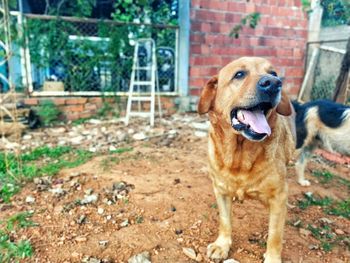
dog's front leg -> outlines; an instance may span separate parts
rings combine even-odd
[[[286,209],[287,195],[287,186],[285,186],[285,190],[271,199],[270,198],[269,205],[270,210],[269,223],[268,237],[267,244],[267,251],[266,251],[264,263],[281,263],[281,255],[283,239],[283,233],[284,227],[287,208]]]
[[[224,259],[228,257],[228,253],[230,249],[232,242],[231,234],[232,230],[231,221],[232,197],[227,195],[223,195],[216,190],[214,185],[214,190],[216,197],[217,203],[219,210],[220,222],[219,233],[218,237],[215,242],[210,244],[207,249],[207,257],[214,259]]]

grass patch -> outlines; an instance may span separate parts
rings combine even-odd
[[[113,164],[118,164],[123,160],[127,159],[130,157],[123,158],[118,156],[110,155],[109,155],[101,161],[100,165],[103,170],[106,171],[110,170]],[[124,147],[108,152],[111,154],[118,154],[118,155],[123,153],[132,151],[134,149],[131,147]]]
[[[74,120],[72,121],[72,125],[75,126],[77,126],[85,123],[87,122],[92,118],[80,118],[76,120]]]
[[[13,234],[17,229],[30,227],[36,225],[30,218],[32,217],[32,213],[27,212],[23,212],[12,216],[7,219],[7,220],[0,222],[1,226],[0,233],[0,262],[17,262],[17,260],[26,258],[31,257],[33,253],[33,249],[29,240],[20,240],[16,241]]]
[[[0,153],[0,199],[6,202],[9,202],[11,197],[19,191],[22,185],[36,177],[45,176],[52,176],[58,173],[63,168],[72,168],[80,165],[84,163],[92,157],[92,153],[82,150],[78,150],[71,147],[64,146],[60,146],[52,148],[45,146],[37,148],[30,152],[19,155],[12,154]]]
[[[302,200],[298,201],[298,206],[303,210],[304,210],[310,206],[322,206],[322,207],[331,205],[332,203],[332,199],[328,197],[322,198],[320,198],[314,197],[312,193],[305,193],[304,196],[304,200]]]
[[[328,225],[320,226],[322,227],[313,226],[309,224],[307,227],[308,230],[312,232],[311,233],[314,237],[320,241],[320,247],[326,252],[328,252],[332,250],[334,246],[338,243],[339,240],[334,233],[333,234],[331,229]]]
[[[327,213],[331,215],[340,216],[344,217],[345,218],[350,219],[350,197],[349,199],[341,201],[336,203],[331,207],[327,209]]]
[[[331,181],[335,176],[331,172],[327,171],[321,171],[317,170],[312,173],[313,176],[319,179],[322,184],[325,184]]]
[[[348,189],[350,189],[350,181],[346,179],[339,177],[337,178],[339,183],[343,185],[347,186]]]
[[[304,200],[302,200],[298,201],[298,206],[303,210],[304,210],[310,206],[319,206],[323,207],[323,210],[326,214],[338,216],[341,216],[345,218],[350,219],[350,198],[346,200],[338,201],[333,200],[329,197],[319,198],[313,196],[312,193],[305,193],[304,196]]]

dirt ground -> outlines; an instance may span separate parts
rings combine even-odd
[[[50,183],[53,188],[57,185],[66,190],[67,194],[55,195],[46,190],[40,191],[35,183],[28,184],[13,200],[13,205],[1,212],[1,218],[23,211],[33,210],[34,214],[32,219],[38,226],[19,230],[17,238],[29,238],[35,250],[34,256],[24,262],[100,262],[92,259],[99,259],[103,262],[126,262],[132,256],[147,250],[151,255],[151,261],[156,263],[179,262],[196,262],[184,254],[182,248],[192,248],[198,254],[197,261],[210,262],[205,256],[207,245],[216,239],[218,228],[218,211],[212,189],[211,182],[207,174],[207,163],[206,138],[179,136],[168,148],[155,143],[142,141],[132,143],[133,150],[120,154],[108,154],[96,157],[80,167],[62,170]],[[336,200],[349,198],[349,187],[333,182],[322,184],[310,175],[311,171],[325,169],[345,179],[350,179],[350,170],[348,166],[331,164],[318,157],[308,164],[307,174],[312,183],[310,187],[304,188],[298,185],[295,180],[293,166],[289,166],[289,203],[283,252],[283,262],[305,262],[311,263],[326,262],[350,262],[350,253],[345,244],[339,243],[329,252],[324,252],[320,247],[320,242],[307,231],[302,232],[296,223],[299,219],[305,228],[307,224],[320,225],[320,218],[326,218],[332,230],[343,236],[350,236],[350,221],[344,218],[325,214],[320,206],[311,206],[303,210],[298,207],[298,200],[302,200],[305,192],[310,192],[321,197],[328,196]],[[229,256],[241,262],[261,262],[265,248],[268,223],[268,212],[258,201],[246,200],[242,203],[234,202],[233,215],[233,243]],[[77,204],[86,195],[97,194],[98,200],[85,205]],[[32,205],[24,201],[29,194],[37,199]]]

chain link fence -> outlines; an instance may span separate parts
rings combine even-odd
[[[61,91],[78,92],[127,92],[129,88],[135,41],[140,38],[152,38],[156,44],[159,85],[161,92],[176,92],[178,27],[174,26],[128,23],[123,23],[111,21],[103,21],[95,19],[83,19],[71,17],[58,17],[35,15],[25,15],[24,24],[25,39],[28,51],[28,59],[30,64],[31,84],[34,91],[52,91],[57,92]],[[148,50],[140,50],[138,57],[148,56]]]

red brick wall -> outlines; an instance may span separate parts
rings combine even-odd
[[[117,105],[114,97],[110,97],[106,98],[98,97],[51,97],[45,98],[41,97],[36,98],[32,97],[33,98],[24,98],[23,103],[28,106],[35,107],[40,105],[42,101],[50,100],[55,104],[62,113],[62,117],[66,120],[75,120],[83,118],[89,118],[93,117],[97,115],[98,111],[103,105],[103,103],[109,103],[114,108],[118,107],[120,115],[123,116],[125,115],[126,103],[127,97],[121,97]],[[164,115],[172,114],[176,112],[175,105],[172,97],[161,97],[162,111]],[[149,112],[149,103],[142,104],[142,109]],[[156,103],[156,111],[158,111],[158,106]],[[136,102],[134,106],[137,106]]]
[[[307,32],[307,16],[302,10],[300,0],[266,0],[256,1],[236,0],[191,0],[190,65],[190,95],[199,95],[203,85],[211,76],[216,74],[220,68],[234,59],[243,56],[260,56],[269,59],[275,66],[280,76],[285,77],[284,86],[289,93],[293,95],[297,94],[302,82],[304,71],[303,67]],[[234,26],[246,15],[253,12],[261,12],[261,19],[255,30],[245,26],[238,39],[230,38],[229,33]]]

